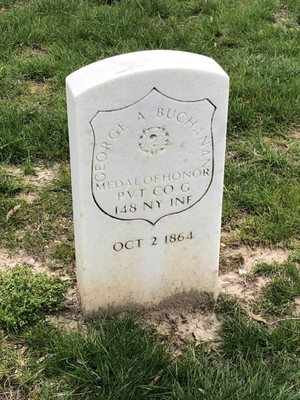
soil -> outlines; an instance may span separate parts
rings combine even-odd
[[[259,263],[283,263],[287,261],[289,255],[289,251],[285,249],[275,248],[270,248],[262,246],[250,247],[251,246],[241,245],[243,246],[223,248],[221,252],[221,257],[227,265],[234,264],[238,260],[241,269],[245,269],[248,274],[254,266]]]
[[[59,276],[61,280],[68,282],[70,285],[74,285],[75,279],[75,275],[67,272],[62,268],[51,269],[52,264],[52,260],[46,258],[45,262],[42,262],[38,259],[28,255],[23,251],[11,252],[6,249],[0,248],[0,271],[6,272],[12,269],[13,267],[22,265],[27,267],[34,273],[44,273],[50,276]],[[74,303],[78,300],[74,299]]]
[[[213,311],[209,310],[195,308],[173,309],[168,308],[157,311],[147,311],[140,319],[143,324],[152,326],[162,338],[172,337],[173,340],[176,345],[176,351],[180,351],[181,346],[186,343],[197,342],[219,342],[218,335],[218,330],[220,329],[221,323]]]
[[[250,305],[252,301],[256,300],[260,294],[263,287],[272,281],[269,277],[258,276],[251,278],[241,275],[237,272],[233,271],[229,271],[219,276],[219,281],[220,293],[224,293],[230,295],[236,299],[245,306]]]
[[[57,177],[60,168],[60,164],[55,164],[50,168],[46,168],[43,166],[37,166],[34,168],[35,174],[31,175],[25,175],[24,178],[25,183],[31,184],[37,187],[43,187],[49,184],[53,179]]]
[[[41,81],[34,80],[30,80],[29,83],[29,93],[30,95],[37,94],[39,95],[48,90],[48,85],[45,83]]]
[[[294,301],[295,307],[294,311],[294,315],[297,317],[300,317],[300,297],[296,297]]]
[[[43,187],[49,184],[58,174],[61,165],[57,163],[48,168],[42,165],[34,165],[34,174],[25,175],[23,170],[21,168],[12,166],[5,168],[8,173],[14,176],[21,178],[25,184],[29,184],[39,188]]]
[[[280,6],[274,16],[274,20],[273,25],[276,27],[281,29],[286,32],[289,31],[297,31],[300,29],[299,24],[296,18],[292,18],[289,16],[288,9],[286,6]]]
[[[49,317],[50,322],[61,327],[63,329],[68,330],[72,330],[79,329],[84,333],[87,329],[87,325],[81,310],[79,298],[76,286],[72,286],[68,291],[66,296],[65,309],[62,313],[55,315]]]
[[[45,267],[40,262],[34,258],[28,255],[24,252],[23,251],[15,252],[9,252],[8,250],[4,249],[0,249],[0,270],[4,271],[8,271],[12,268],[17,265],[26,265],[33,269],[36,272],[45,272],[49,273],[49,270]]]
[[[45,49],[35,45],[36,46],[27,46],[23,44],[20,44],[20,46],[23,50],[24,54],[29,56],[32,57],[39,57],[46,56],[48,53],[49,52]]]

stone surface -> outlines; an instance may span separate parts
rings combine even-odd
[[[183,292],[196,291],[216,292],[217,284],[226,127],[229,78],[217,63],[210,58],[190,53],[159,50],[127,54],[103,60],[82,68],[67,77],[67,96],[72,178],[77,273],[78,285],[84,311],[89,314],[106,307],[129,308],[135,305],[152,305]]]

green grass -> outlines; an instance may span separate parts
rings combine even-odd
[[[229,138],[240,136],[247,140],[255,128],[270,136],[288,134],[287,129],[299,124],[299,96],[300,88],[298,56],[299,52],[299,23],[300,7],[297,1],[283,1],[267,0],[255,1],[211,0],[206,2],[170,0],[126,0],[110,2],[89,0],[37,0],[33,1],[6,1],[7,12],[0,14],[0,28],[3,33],[0,40],[1,102],[0,107],[2,160],[16,162],[23,161],[29,154],[34,159],[66,159],[68,155],[67,131],[64,86],[64,78],[74,70],[94,61],[124,52],[160,48],[177,49],[204,54],[215,58],[231,76],[231,94],[229,116]],[[39,83],[41,89],[29,97],[30,87]]]
[[[293,137],[284,139],[271,140],[261,133],[247,140],[242,139],[228,145],[234,156],[227,159],[223,219],[225,227],[238,230],[242,239],[251,243],[257,243],[272,244],[281,242],[288,245],[291,239],[299,236],[300,218],[300,189],[299,185],[300,167],[299,160],[300,152],[299,141]]]
[[[298,268],[292,263],[290,262],[286,264],[258,264],[255,269],[255,274],[267,275],[271,275],[273,278],[272,282],[264,288],[262,298],[258,300],[257,307],[262,312],[276,316],[282,316],[290,311],[293,304],[293,301],[296,296],[300,296],[300,273]]]
[[[1,168],[0,171],[0,191],[1,199],[5,200],[21,193],[26,187],[20,178],[16,176],[15,177],[10,174],[3,168]]]
[[[3,222],[0,226],[0,232],[2,240],[2,245],[12,249],[17,247],[25,250],[30,254],[34,255],[45,261],[50,255],[55,259],[66,262],[73,261],[74,257],[71,200],[70,175],[69,168],[63,166],[57,178],[46,187],[40,189],[37,194],[37,198],[34,202],[34,206],[18,196],[22,190],[22,186],[20,182],[20,178],[12,176],[5,178],[3,186],[11,188],[2,198],[2,207],[0,210],[0,217]],[[17,205],[21,205],[20,209],[15,213],[6,221],[6,216],[11,209]]]
[[[71,199],[65,94],[65,77],[75,70],[92,62],[121,53],[149,49],[176,49],[203,54],[214,58],[228,73],[231,80],[223,216],[223,228],[231,234],[227,243],[287,247],[292,251],[286,264],[261,264],[257,266],[253,279],[258,275],[268,275],[272,281],[262,290],[262,296],[251,303],[252,311],[263,317],[265,322],[256,321],[239,305],[229,298],[220,298],[214,308],[222,324],[219,344],[183,345],[183,354],[173,356],[173,338],[163,340],[153,330],[141,326],[135,317],[100,318],[88,325],[87,330],[65,331],[46,322],[46,315],[62,309],[66,287],[60,280],[42,275],[33,275],[28,268],[19,267],[9,273],[0,272],[0,398],[44,400],[52,399],[175,400],[300,400],[299,348],[300,324],[294,313],[294,300],[300,296],[299,264],[300,260],[300,162],[300,101],[300,3],[296,0],[111,0],[0,0],[0,223],[1,249],[22,250],[52,268],[61,268],[73,274],[74,253],[72,223]],[[61,163],[60,172],[54,181],[40,189],[26,182],[26,176],[35,174],[36,164],[50,166],[56,161]],[[229,261],[236,268],[243,266],[243,260],[238,256]],[[33,203],[26,201],[26,194],[35,194]],[[21,172],[11,173],[10,166],[19,166]]]

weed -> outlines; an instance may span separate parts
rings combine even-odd
[[[11,332],[16,332],[23,329],[29,325],[35,323],[49,314],[62,309],[64,304],[64,297],[67,287],[58,277],[50,277],[42,273],[34,274],[26,267],[21,266],[17,266],[9,272],[0,272],[0,327],[5,330]]]

